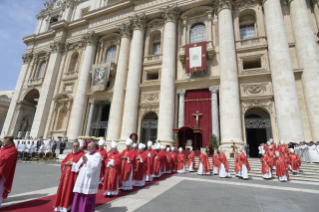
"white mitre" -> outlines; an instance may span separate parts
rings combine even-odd
[[[291,148],[289,149],[291,153],[294,153],[295,152],[293,148]]]
[[[160,143],[157,143],[156,145],[156,149],[160,149],[161,147]]]
[[[161,145],[161,149],[164,150],[165,149],[165,145]]]
[[[117,148],[118,145],[116,141],[112,141],[111,144],[111,148]]]
[[[133,142],[132,139],[128,138],[126,141],[126,145],[128,146],[132,145]]]
[[[284,144],[284,140],[282,138],[280,141],[281,146],[282,145]]]
[[[101,146],[104,146],[106,141],[105,142],[104,138],[101,138],[98,143],[100,147]]]
[[[138,149],[139,148],[140,149],[144,149],[144,145],[145,146],[143,143],[139,143]],[[133,147],[134,145],[135,144],[136,145],[134,142]]]
[[[135,143],[133,143],[133,148],[136,148],[137,146],[137,144]]]
[[[171,149],[173,151],[176,149],[172,146]]]
[[[152,147],[153,144],[152,141],[148,141],[147,145],[148,147]]]
[[[168,146],[166,149],[166,152],[169,152],[170,150],[170,148]]]
[[[182,152],[183,150],[183,148],[181,146],[179,149],[179,152]]]

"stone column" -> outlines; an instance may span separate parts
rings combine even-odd
[[[173,135],[174,122],[175,96],[175,78],[176,56],[176,21],[179,14],[179,9],[176,4],[168,7],[160,9],[163,14],[163,18],[165,19],[163,46],[162,68],[161,75],[160,97],[159,110],[158,133],[157,139],[164,143],[170,143],[174,142]]]
[[[317,27],[319,30],[319,0],[312,0],[314,11],[315,18],[316,20]]]
[[[137,119],[138,113],[140,88],[139,88],[141,76],[142,66],[143,49],[144,37],[144,29],[146,21],[145,14],[140,15],[136,15],[129,18],[132,23],[133,29],[133,35],[130,54],[129,68],[125,99],[124,112],[122,124],[121,136],[121,140],[125,140],[129,137],[131,133],[136,133],[137,127]]]
[[[78,85],[72,109],[69,123],[68,134],[69,139],[73,139],[78,137],[82,133],[84,121],[87,102],[88,97],[87,96],[87,91],[90,83],[89,80],[90,71],[92,67],[93,60],[96,48],[98,37],[94,32],[90,32],[83,35],[82,39],[86,46],[82,68],[79,77]]]
[[[288,141],[295,140],[300,141],[304,140],[303,128],[301,118],[295,81],[292,64],[285,27],[280,1],[281,0],[267,0],[263,2],[267,38],[271,73],[276,111],[278,126],[279,138]]]
[[[89,102],[90,106],[89,115],[87,123],[86,134],[86,136],[90,136],[91,123],[92,123],[93,116],[95,104],[94,100],[90,100]]]
[[[209,89],[212,95],[211,99],[212,115],[212,133],[217,137],[217,141],[219,141],[219,121],[218,104],[218,99],[217,94],[218,90],[218,86],[214,86],[216,87],[210,87]]]
[[[109,118],[107,138],[108,141],[116,140],[120,139],[121,123],[123,116],[123,108],[125,95],[125,91],[124,91],[126,83],[128,64],[130,44],[131,33],[130,32],[130,24],[123,24],[117,27],[121,34],[121,44],[120,49],[117,69],[114,87],[113,97],[111,105]]]
[[[24,80],[25,80],[27,71],[33,58],[33,54],[29,53],[25,53],[27,54],[22,55],[23,63],[15,89],[12,97],[8,111],[6,117],[1,133],[1,135],[0,137],[2,138],[13,133],[13,127],[10,127],[12,124],[13,119],[15,110],[20,93],[22,89]]]
[[[178,128],[180,128],[184,126],[185,124],[185,96],[186,90],[184,89],[180,90],[177,90],[177,92],[179,95],[179,113],[178,118],[179,116],[178,124]]]
[[[65,48],[65,44],[61,41],[55,41],[50,43],[51,53],[50,58],[47,64],[45,73],[43,77],[42,86],[40,95],[37,107],[32,126],[30,136],[38,138],[44,135],[45,128],[47,123],[48,115],[52,101],[53,96],[56,84],[56,82],[62,58],[62,53]]]
[[[227,152],[226,156],[230,155],[227,153],[231,151],[231,145],[233,141],[240,145],[244,144],[242,140],[241,113],[240,108],[239,91],[238,76],[235,44],[233,27],[232,10],[232,1],[226,0],[220,0],[216,2],[216,6],[218,18],[219,35],[220,75],[220,112],[221,132],[222,144]]]
[[[296,50],[299,68],[303,68],[302,80],[308,116],[312,138],[312,140],[319,141],[319,109],[318,105],[319,101],[319,91],[318,87],[319,83],[319,56],[318,45],[315,38],[315,33],[313,29],[312,23],[310,19],[306,1],[304,0],[291,0],[289,4],[290,8],[290,16],[295,40]],[[318,11],[318,5],[316,4],[314,9]]]

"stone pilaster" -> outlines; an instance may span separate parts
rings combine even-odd
[[[180,89],[182,90],[177,90],[177,94],[179,94],[179,113],[178,118],[179,116],[178,124],[178,128],[180,128],[184,126],[185,124],[185,98],[186,90],[184,89]]]
[[[209,87],[209,89],[212,95],[211,100],[211,104],[212,110],[211,108],[212,114],[212,133],[216,136],[218,141],[219,141],[219,120],[218,103],[218,98],[217,94],[219,87],[217,86],[213,87]]]
[[[77,138],[82,133],[85,115],[86,108],[87,104],[87,92],[89,84],[89,77],[92,66],[94,56],[98,39],[98,35],[93,32],[89,32],[82,36],[82,41],[86,46],[84,54],[84,58],[81,71],[80,72],[78,86],[76,91],[76,95],[74,101],[70,118],[68,132],[68,137],[71,139]]]
[[[44,79],[42,85],[40,96],[37,107],[34,119],[32,126],[30,135],[37,138],[44,135],[45,128],[47,124],[48,116],[56,84],[56,82],[62,58],[62,52],[64,51],[65,45],[63,41],[55,41],[50,43],[51,54],[47,65],[46,70],[43,76]]]
[[[159,111],[158,134],[158,139],[163,143],[170,143],[174,142],[173,138],[174,118],[174,113],[175,109],[174,105],[175,101],[175,76],[176,54],[176,33],[176,21],[178,17],[180,11],[176,4],[165,8],[159,9],[162,11],[165,22],[164,31],[164,36],[162,66],[161,76],[160,97]]]
[[[302,80],[308,116],[312,138],[312,140],[319,140],[319,109],[318,105],[319,101],[319,91],[318,87],[319,83],[319,55],[318,46],[316,42],[315,35],[313,28],[312,23],[310,19],[306,1],[304,0],[292,0],[289,2],[290,10],[290,16],[295,40],[296,50],[299,68],[303,68]],[[318,10],[318,6],[316,3],[314,10]]]
[[[111,106],[108,126],[107,139],[108,141],[117,140],[120,138],[121,128],[121,123],[123,116],[123,110],[125,94],[125,90],[124,92],[126,82],[128,65],[131,34],[131,24],[123,24],[116,27],[121,35],[121,43],[118,63],[116,75],[114,87],[113,98]]]
[[[281,0],[267,0],[263,2],[264,11],[264,15],[266,30],[268,46],[270,65],[275,104],[278,126],[279,138],[288,141],[295,140],[299,141],[304,140],[303,128],[301,118],[299,105],[295,81],[292,64],[285,27],[280,1]]]
[[[215,2],[215,9],[218,16],[219,36],[220,76],[220,111],[221,143],[226,151],[226,156],[231,150],[232,141],[236,142],[237,145],[243,145],[242,137],[241,116],[239,94],[239,89],[237,65],[236,53],[234,36],[232,12],[232,1],[226,0],[220,0]]]
[[[144,33],[146,20],[145,13],[140,15],[136,15],[129,18],[132,25],[133,30],[133,34],[130,53],[129,69],[127,81],[125,101],[123,118],[122,125],[121,136],[121,140],[125,140],[129,137],[131,133],[136,133],[137,127],[138,106],[139,100],[140,88],[139,88],[141,76],[142,66],[143,49],[144,39]]]
[[[94,100],[90,100],[89,103],[90,107],[88,119],[87,124],[86,132],[86,136],[90,136],[90,132],[93,116],[95,104]]]

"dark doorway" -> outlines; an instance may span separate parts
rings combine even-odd
[[[266,143],[272,136],[271,121],[269,116],[267,112],[266,112],[262,109],[256,108],[255,108],[248,110],[245,117],[246,137],[246,141],[250,148],[249,156],[252,157],[258,157],[259,152],[258,148],[261,143]]]
[[[156,113],[154,112],[149,112],[149,113],[145,115],[142,121],[141,126],[141,137],[140,142],[145,144],[149,141],[151,141],[154,143],[157,137],[157,130],[158,118]]]

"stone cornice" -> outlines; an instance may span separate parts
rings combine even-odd
[[[131,36],[131,27],[130,23],[124,23],[122,24],[117,26],[117,29],[120,33],[121,37],[125,37],[130,38]]]
[[[55,41],[51,43],[50,42],[51,53],[56,53],[63,52],[65,49],[65,43],[64,43],[60,41]]]
[[[213,0],[213,3],[215,11],[218,13],[222,10],[225,9],[230,9],[231,11],[233,4],[233,0]]]
[[[238,1],[234,1],[233,4],[233,5],[238,7],[243,6],[254,4],[261,4],[263,0],[236,0]]]
[[[26,53],[22,55],[23,63],[25,64],[31,62],[33,58],[33,54],[29,53]]]
[[[162,16],[164,18],[165,22],[176,22],[177,18],[178,18],[180,13],[180,9],[177,6],[177,2],[176,4],[170,5],[167,6],[163,8],[159,8],[159,12],[160,11],[163,13]]]
[[[139,15],[130,16],[129,19],[132,25],[133,30],[144,30],[146,26],[147,19],[145,15],[145,13],[143,13]]]
[[[97,34],[93,31],[83,34],[81,40],[86,46],[95,45],[97,44],[98,40],[99,39]]]

